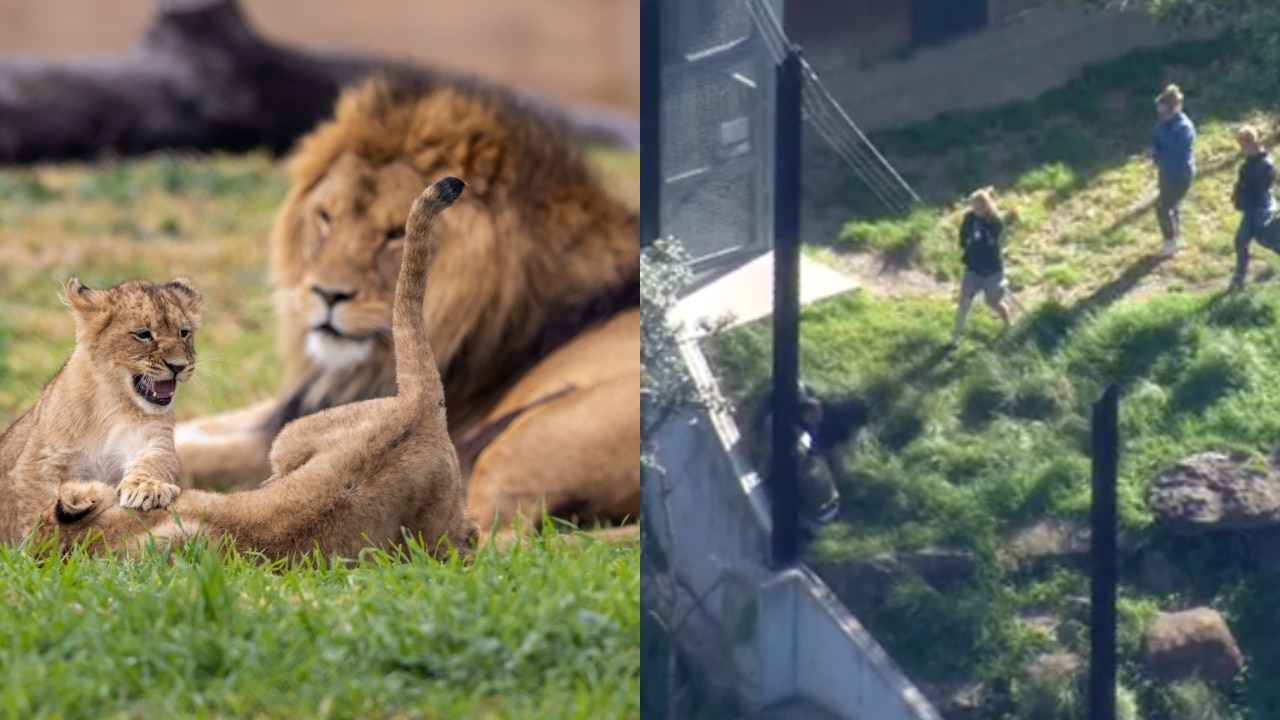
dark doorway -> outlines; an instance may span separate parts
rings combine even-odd
[[[986,26],[989,20],[989,0],[911,0],[911,12],[912,42],[913,46],[937,45],[969,32],[978,30]]]

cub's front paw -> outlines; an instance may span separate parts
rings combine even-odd
[[[125,508],[144,511],[154,509],[164,508],[177,498],[181,491],[180,486],[148,478],[126,477],[119,486],[120,505]]]

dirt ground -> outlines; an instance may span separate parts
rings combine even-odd
[[[636,115],[639,108],[639,0],[338,0],[239,0],[251,23],[269,39],[323,49],[374,53],[463,70],[541,92],[570,105],[608,105]],[[31,55],[47,58],[76,58],[117,52],[129,48],[147,27],[154,0],[0,0],[0,56]]]

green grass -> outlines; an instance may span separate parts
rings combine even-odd
[[[204,552],[191,552],[170,566],[157,559],[136,563],[73,557],[63,563],[45,563],[5,547],[0,554],[0,718],[148,718],[157,717],[568,718],[637,717],[639,701],[639,548],[591,542],[565,547],[545,538],[510,553],[483,552],[473,567],[442,566],[417,554],[399,562],[375,552],[355,567],[317,563],[299,568],[267,568],[243,558],[222,563]],[[103,164],[0,169],[0,429],[32,405],[73,347],[74,320],[57,296],[73,274],[94,287],[134,278],[165,280],[184,274],[201,286],[208,304],[198,340],[199,371],[176,405],[180,419],[241,406],[274,395],[280,376],[266,276],[268,230],[289,183],[283,169],[264,155],[198,157],[160,155]],[[633,153],[591,152],[609,187],[633,207],[638,203],[638,161]]]
[[[976,338],[953,357],[937,351],[947,338],[953,309],[949,303],[932,299],[880,300],[861,292],[812,306],[803,311],[801,356],[804,376],[819,388],[859,387],[875,399],[878,418],[860,449],[847,492],[868,500],[866,517],[858,517],[858,542],[916,548],[942,542],[984,550],[995,548],[996,531],[1049,515],[1084,519],[1088,510],[1088,418],[1091,405],[1109,382],[1121,382],[1125,398],[1122,414],[1126,443],[1121,466],[1122,524],[1137,531],[1150,523],[1142,500],[1147,478],[1184,456],[1211,447],[1261,455],[1280,435],[1280,416],[1270,410],[1280,398],[1280,380],[1270,363],[1280,352],[1280,290],[1269,288],[1241,296],[1169,294],[1079,317],[1057,304],[1042,304],[1007,336],[997,337],[998,323],[979,315],[971,331]],[[744,398],[769,375],[768,327],[755,325],[719,338],[713,353],[731,395]]]
[[[1196,153],[1200,173],[1182,212],[1188,246],[1177,260],[1155,269],[1143,280],[1154,289],[1224,283],[1233,261],[1232,238],[1239,219],[1229,200],[1239,158],[1233,137],[1234,127],[1245,121],[1258,124],[1269,136],[1274,128],[1268,108],[1259,101],[1274,90],[1252,87],[1253,76],[1232,51],[1234,39],[1227,37],[1135,52],[1114,63],[1089,68],[1069,84],[1039,97],[990,110],[948,114],[923,124],[876,134],[872,139],[907,180],[924,196],[926,203],[906,218],[886,218],[853,176],[807,186],[819,188],[806,201],[831,216],[831,206],[851,209],[857,216],[818,242],[844,253],[872,250],[887,253],[896,261],[917,266],[944,281],[955,281],[960,271],[955,236],[968,192],[989,184],[998,187],[1002,210],[1017,209],[1018,217],[1007,235],[1010,280],[1015,290],[1067,301],[1093,291],[1109,280],[1115,268],[1132,267],[1160,246],[1151,202],[1155,191],[1154,171],[1145,154],[1154,117],[1153,94],[1168,81],[1178,81],[1188,93],[1187,108],[1199,131]]]
[[[0,426],[6,426],[33,402],[74,345],[74,321],[58,297],[67,278],[75,274],[89,286],[108,286],[133,277],[163,281],[179,275],[191,276],[207,297],[206,323],[197,338],[200,370],[176,407],[180,418],[193,417],[271,397],[280,378],[274,347],[270,296],[266,285],[267,239],[275,210],[287,191],[287,176],[265,156],[215,156],[206,161],[165,155],[101,166],[67,165],[0,169],[0,255],[0,341],[5,351],[0,362]]]
[[[979,561],[972,577],[943,593],[918,578],[906,578],[856,612],[910,675],[921,682],[982,680],[991,694],[979,718],[1083,718],[1080,689],[1072,684],[1039,686],[1021,674],[1028,660],[1045,651],[1067,650],[1087,658],[1087,577],[1080,563],[1016,564],[1009,561],[1010,538],[1044,519],[1086,524],[1090,507],[1090,409],[1109,382],[1121,385],[1120,522],[1138,552],[1161,551],[1190,580],[1169,597],[1144,585],[1135,562],[1122,561],[1120,631],[1122,695],[1142,719],[1272,719],[1279,704],[1280,640],[1273,621],[1280,588],[1262,564],[1270,551],[1234,535],[1178,539],[1160,531],[1145,503],[1151,478],[1194,452],[1220,449],[1263,467],[1280,439],[1280,285],[1265,281],[1237,295],[1225,295],[1238,216],[1229,203],[1238,157],[1231,130],[1246,120],[1271,131],[1276,88],[1261,88],[1231,37],[1140,52],[1089,70],[1070,85],[1037,98],[988,111],[961,113],[874,137],[886,156],[921,190],[926,202],[907,217],[884,218],[863,202],[864,193],[850,176],[828,182],[805,200],[823,216],[844,207],[848,221],[805,253],[861,274],[864,290],[804,308],[801,329],[801,376],[820,390],[857,390],[871,398],[876,416],[846,459],[841,521],[822,530],[808,549],[809,559],[837,585],[845,564],[882,552],[942,547],[969,551]],[[988,183],[1000,188],[1002,208],[1019,211],[1008,236],[1009,280],[1027,309],[1005,335],[991,312],[978,303],[959,352],[941,353],[951,328],[959,264],[955,235],[964,194]],[[1144,675],[1139,659],[1140,634],[1155,611],[1208,603],[1224,613],[1247,657],[1249,671],[1233,684],[1161,684]],[[1182,211],[1188,246],[1171,262],[1149,258],[1161,243],[1152,210],[1141,201],[1154,195],[1154,173],[1143,155],[1154,118],[1152,96],[1169,80],[1183,85],[1198,132],[1199,177]],[[768,323],[757,323],[715,337],[706,347],[744,428],[771,367]],[[900,287],[865,270],[882,259],[936,279],[936,287]],[[1250,280],[1280,266],[1277,257],[1256,248]],[[1025,619],[1048,614],[1062,623],[1050,633]]]
[[[6,427],[34,401],[73,347],[74,321],[57,296],[73,273],[90,286],[107,286],[133,277],[161,281],[188,274],[202,290],[207,300],[205,323],[197,338],[200,370],[175,407],[180,420],[231,409],[273,396],[282,375],[275,351],[271,298],[267,282],[268,237],[276,210],[289,186],[284,169],[262,154],[200,158],[164,154],[100,165],[55,165],[30,168],[0,166],[0,363],[0,427]],[[627,203],[638,207],[638,155],[594,149],[589,156],[610,189]]]
[[[16,549],[0,548],[0,585],[7,599],[1,606],[0,716],[17,720],[31,718],[275,717],[280,718],[398,717],[557,718],[637,717],[639,698],[639,554],[604,541],[564,545],[548,536],[505,553],[482,551],[472,567],[438,563],[416,548],[399,559],[374,551],[354,565],[315,560],[286,571],[235,554],[225,562],[208,549],[192,548],[169,564],[158,555],[129,563],[75,554],[64,562],[42,562]]]
[[[1085,577],[1074,568],[1046,574],[1010,568],[999,560],[1011,534],[1047,517],[1087,523],[1090,502],[1089,407],[1109,381],[1122,385],[1121,429],[1124,437],[1119,489],[1121,525],[1144,547],[1162,549],[1198,583],[1180,596],[1208,600],[1228,615],[1254,667],[1280,667],[1280,655],[1260,598],[1275,597],[1274,583],[1252,573],[1226,540],[1179,541],[1158,533],[1144,502],[1149,479],[1181,458],[1202,450],[1227,450],[1264,463],[1280,435],[1280,376],[1274,372],[1274,358],[1280,356],[1280,288],[1268,287],[1238,296],[1172,293],[1079,315],[1057,304],[1044,303],[1003,337],[985,314],[975,318],[972,341],[951,357],[936,352],[950,330],[952,306],[934,299],[883,300],[859,293],[810,306],[802,312],[802,375],[819,389],[859,388],[874,398],[877,416],[848,458],[840,522],[822,530],[808,552],[824,568],[876,553],[942,547],[966,549],[980,558],[981,570],[968,586],[945,594],[912,580],[893,590],[884,606],[860,610],[860,617],[915,678],[930,681],[972,676],[991,681],[1007,677],[1036,653],[1064,647],[1087,657],[1087,632],[1065,643],[1028,630],[1018,616],[1038,612],[1067,613],[1073,598],[1089,596]],[[754,389],[768,378],[770,335],[766,326],[756,324],[719,337],[710,349],[730,397],[737,397],[744,427]],[[1169,603],[1134,586],[1130,567],[1121,605],[1121,635],[1127,671],[1137,674],[1138,637],[1150,612]],[[1279,700],[1268,675],[1251,674],[1234,696],[1245,708]]]

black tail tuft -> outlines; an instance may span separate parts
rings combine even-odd
[[[435,183],[436,194],[446,206],[453,204],[459,198],[466,183],[459,179],[451,176],[441,179]]]

